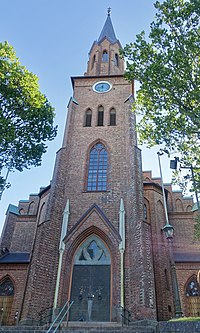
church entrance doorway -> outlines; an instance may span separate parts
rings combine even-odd
[[[9,322],[9,318],[12,306],[14,295],[14,287],[12,281],[7,276],[7,278],[3,280],[0,284],[0,325],[7,325]]]
[[[72,278],[71,295],[71,299],[74,303],[70,311],[70,321],[110,321],[110,255],[108,250],[104,243],[96,236],[91,236],[82,244],[75,255]]]
[[[195,275],[189,281],[186,287],[187,306],[187,316],[192,317],[199,317],[200,315],[200,286]]]

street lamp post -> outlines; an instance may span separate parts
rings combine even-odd
[[[173,252],[173,234],[174,230],[173,226],[169,223],[166,200],[165,191],[163,183],[162,171],[160,157],[163,153],[158,152],[158,157],[160,173],[162,191],[163,195],[164,210],[165,212],[166,223],[162,230],[164,232],[168,242],[169,246],[169,251],[171,268],[172,284],[173,293],[175,309],[175,316],[178,317],[182,317],[182,312],[180,298],[178,286],[178,282],[177,277],[175,264]]]
[[[169,251],[171,268],[172,282],[173,295],[174,299],[175,309],[175,317],[182,317],[183,313],[182,312],[180,298],[179,292],[178,285],[176,270],[173,252],[173,235],[174,229],[172,225],[168,224],[167,224],[163,227],[162,231],[163,230],[167,239],[169,246]]]

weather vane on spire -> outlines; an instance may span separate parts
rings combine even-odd
[[[110,6],[107,10],[108,17],[109,15],[110,17],[111,10]]]

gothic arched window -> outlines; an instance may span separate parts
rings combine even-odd
[[[186,296],[192,296],[192,297],[196,296],[200,296],[200,286],[197,280],[196,276],[193,276],[189,281],[186,287]]]
[[[92,115],[92,111],[89,109],[88,109],[85,114],[85,126],[87,127],[91,127]]]
[[[96,55],[94,55],[92,59],[92,68],[93,70],[94,66],[96,59]]]
[[[0,300],[1,318],[1,325],[8,325],[10,319],[10,315],[12,307],[14,295],[14,287],[13,283],[9,277],[7,277],[0,282]]]
[[[113,107],[110,111],[110,126],[115,126],[116,124],[116,111]]]
[[[12,281],[7,277],[4,281],[0,283],[0,296],[10,296],[14,295],[14,287]]]
[[[119,58],[118,54],[115,54],[115,64],[118,68],[119,64]]]
[[[102,62],[108,62],[108,52],[105,50],[104,49],[102,56]]]
[[[104,118],[104,110],[103,106],[99,106],[98,111],[98,115],[97,126],[103,126]]]
[[[107,153],[106,148],[102,143],[98,143],[94,145],[90,151],[89,160],[88,176],[87,181],[87,191],[106,191],[107,183]]]

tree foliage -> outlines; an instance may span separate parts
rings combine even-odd
[[[36,166],[40,165],[43,153],[46,152],[47,147],[45,142],[48,140],[53,140],[56,135],[57,128],[53,126],[54,110],[45,96],[40,92],[38,82],[37,76],[27,70],[19,61],[12,46],[6,42],[0,44],[0,125],[1,129],[0,134],[0,173],[1,177],[0,181],[1,189],[5,186],[5,180],[1,174],[4,169],[21,171],[25,168],[32,166]]]
[[[136,41],[125,46],[123,50],[123,54],[127,60],[126,78],[130,80],[138,80],[140,85],[135,102],[133,106],[135,112],[143,116],[138,125],[139,134],[141,143],[146,143],[149,147],[162,144],[163,150],[169,154],[178,152],[180,157],[181,165],[190,167],[192,164],[199,189],[200,189],[200,177],[198,172],[200,165],[200,79],[200,0],[165,0],[162,2],[157,1],[154,5],[157,10],[155,20],[151,23],[149,35],[147,39],[144,31],[136,36]]]

